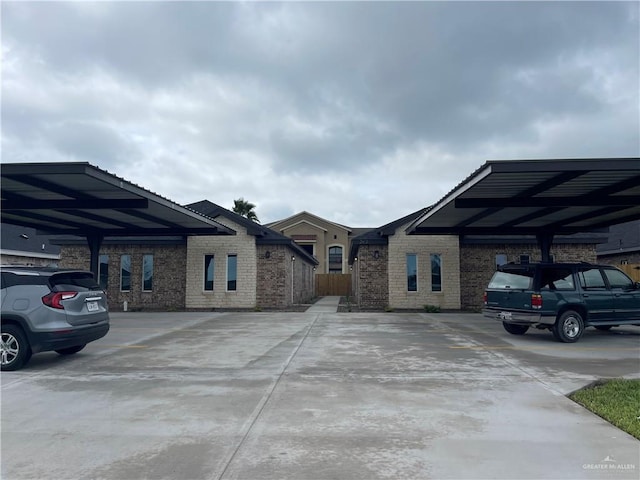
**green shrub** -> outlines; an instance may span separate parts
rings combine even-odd
[[[430,313],[440,313],[440,307],[435,305],[426,304],[424,307],[425,312]]]

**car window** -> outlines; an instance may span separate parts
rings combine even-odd
[[[591,268],[580,271],[578,274],[580,281],[580,283],[583,288],[606,288],[605,282],[599,269],[597,268]]]
[[[533,277],[534,271],[533,269],[524,269],[520,270],[513,270],[508,272],[504,271],[497,271],[490,282],[488,288],[495,289],[530,289]]]
[[[570,268],[564,267],[551,267],[547,268],[542,268],[541,271],[540,288],[547,290],[574,290],[575,286],[572,271]]]
[[[616,269],[604,269],[605,276],[606,276],[610,286],[612,288],[632,289],[634,284],[632,280],[625,274],[621,271]]]
[[[77,291],[100,290],[100,288],[94,279],[93,275],[89,272],[66,272],[54,275],[50,279],[51,288],[58,291],[66,290]]]

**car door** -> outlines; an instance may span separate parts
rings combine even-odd
[[[603,271],[610,287],[613,295],[616,320],[640,320],[640,290],[636,288],[635,283],[623,272],[614,268],[605,268]]]
[[[598,267],[590,266],[586,266],[578,270],[578,276],[580,284],[582,288],[582,297],[588,312],[587,318],[588,322],[615,321],[615,311],[613,295],[607,284],[601,271]]]

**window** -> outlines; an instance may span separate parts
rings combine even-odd
[[[605,282],[599,269],[595,268],[579,272],[580,282],[583,288],[606,288]]]
[[[227,260],[227,291],[237,291],[237,255],[228,255]]]
[[[98,269],[99,284],[102,289],[107,290],[108,286],[108,280],[109,274],[108,270],[109,262],[109,255],[100,255],[99,258],[99,271]]]
[[[629,290],[633,289],[634,283],[627,275],[622,272],[618,270],[609,269],[605,269],[604,272],[607,279],[611,288],[617,288]]]
[[[507,255],[505,254],[497,254],[495,258],[496,268],[497,269],[498,267],[507,263]]]
[[[131,255],[121,255],[120,278],[120,291],[131,291]]]
[[[334,246],[329,248],[329,274],[342,274],[342,265],[343,261],[342,256],[342,247],[338,246]]]
[[[570,268],[559,268],[561,267],[546,268],[546,267],[541,269],[540,273],[541,277],[540,283],[541,289],[550,290],[575,290],[572,272]]]
[[[442,291],[441,270],[441,256],[438,254],[430,254],[431,266],[431,290],[434,292],[438,292]]]
[[[417,291],[417,254],[407,254],[406,257],[407,284],[407,290],[411,292],[412,291]]]
[[[143,291],[153,291],[153,255],[149,254],[143,255]]]
[[[213,291],[214,283],[214,255],[204,255],[204,291]]]

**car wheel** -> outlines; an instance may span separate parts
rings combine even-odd
[[[519,325],[506,322],[503,322],[503,326],[506,331],[511,334],[516,335],[521,335],[525,334],[528,330],[530,326],[524,325]]]
[[[31,356],[31,348],[21,328],[13,325],[2,325],[0,336],[0,367],[2,371],[12,371],[20,369],[27,363]]]
[[[556,321],[553,328],[554,337],[558,340],[565,343],[572,343],[578,341],[584,331],[584,322],[581,315],[574,311],[569,310],[563,313]]]
[[[598,325],[594,327],[598,330],[605,331],[611,330],[610,329],[614,326],[610,325]]]
[[[62,349],[55,350],[57,354],[64,355],[71,355],[76,353],[82,350],[86,345],[87,344],[82,344],[84,345],[80,345],[66,348]]]

